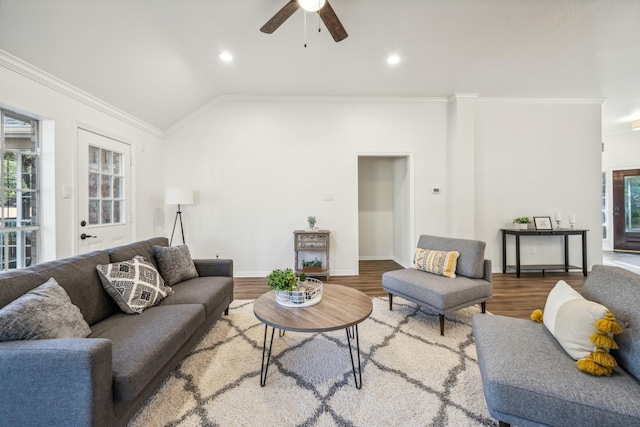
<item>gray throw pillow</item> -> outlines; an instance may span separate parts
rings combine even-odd
[[[168,287],[153,264],[141,256],[135,256],[132,260],[96,266],[102,284],[105,289],[118,305],[123,312],[130,314],[140,314],[147,308],[157,304],[169,295],[173,294],[173,290]]]
[[[86,338],[91,332],[78,307],[73,304],[65,290],[52,278],[43,284],[21,296],[4,307],[0,309],[0,341],[31,340],[61,338]]]
[[[160,246],[153,246],[154,252],[160,273],[164,279],[166,283],[170,286],[185,280],[198,277],[198,273],[187,246],[181,245],[179,246],[170,246],[166,247]]]

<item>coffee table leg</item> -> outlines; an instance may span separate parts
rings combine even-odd
[[[263,388],[266,383],[266,379],[270,360],[273,341],[275,329],[276,328],[272,328],[271,338],[270,341],[269,348],[267,356],[266,363],[265,362],[266,343],[267,337],[268,325],[265,324],[265,328],[263,344],[262,363],[261,368],[261,372],[260,384]]]
[[[350,332],[350,328],[346,328],[346,331],[351,360],[354,377],[354,381],[357,389],[360,389],[362,386],[362,380],[361,361],[360,354],[359,341],[358,326],[354,324],[351,334]],[[355,336],[357,351],[358,367],[358,371],[356,375],[356,371],[353,354],[352,350],[351,341],[352,334],[356,335]],[[355,333],[352,332],[355,331]]]

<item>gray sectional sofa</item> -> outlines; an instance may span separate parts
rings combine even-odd
[[[67,338],[0,342],[0,424],[15,426],[124,426],[168,375],[228,308],[233,299],[233,262],[229,259],[193,260],[199,276],[173,285],[174,293],[141,314],[124,314],[101,285],[95,266],[128,260],[139,254],[155,264],[153,245],[168,246],[168,239],[159,237],[103,251],[99,251],[35,265],[25,269],[0,273],[0,308],[53,277],[67,293],[90,327],[92,333],[86,338]]]
[[[544,325],[528,320],[495,315],[476,315],[473,319],[473,328],[484,392],[490,414],[504,426],[511,424],[519,426],[640,426],[640,276],[618,267],[595,265],[586,281],[581,293],[587,299],[602,304],[613,313],[623,330],[621,334],[614,336],[619,349],[610,351],[620,367],[615,368],[611,376],[593,376],[578,370],[574,362]]]

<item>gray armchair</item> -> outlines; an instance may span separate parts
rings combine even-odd
[[[480,304],[482,312],[486,312],[486,301],[492,298],[491,269],[491,260],[484,260],[485,241],[471,240],[423,235],[419,237],[418,248],[447,251],[458,251],[460,255],[457,262],[455,279],[429,273],[413,268],[408,268],[384,273],[382,277],[382,288],[389,293],[389,310],[393,308],[393,296],[396,295],[417,304],[431,309],[439,314],[440,326],[440,333],[444,336],[444,326],[445,314],[476,304]]]

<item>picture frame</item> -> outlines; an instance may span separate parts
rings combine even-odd
[[[539,217],[533,217],[533,219],[536,230],[553,230],[550,216],[541,216]]]

